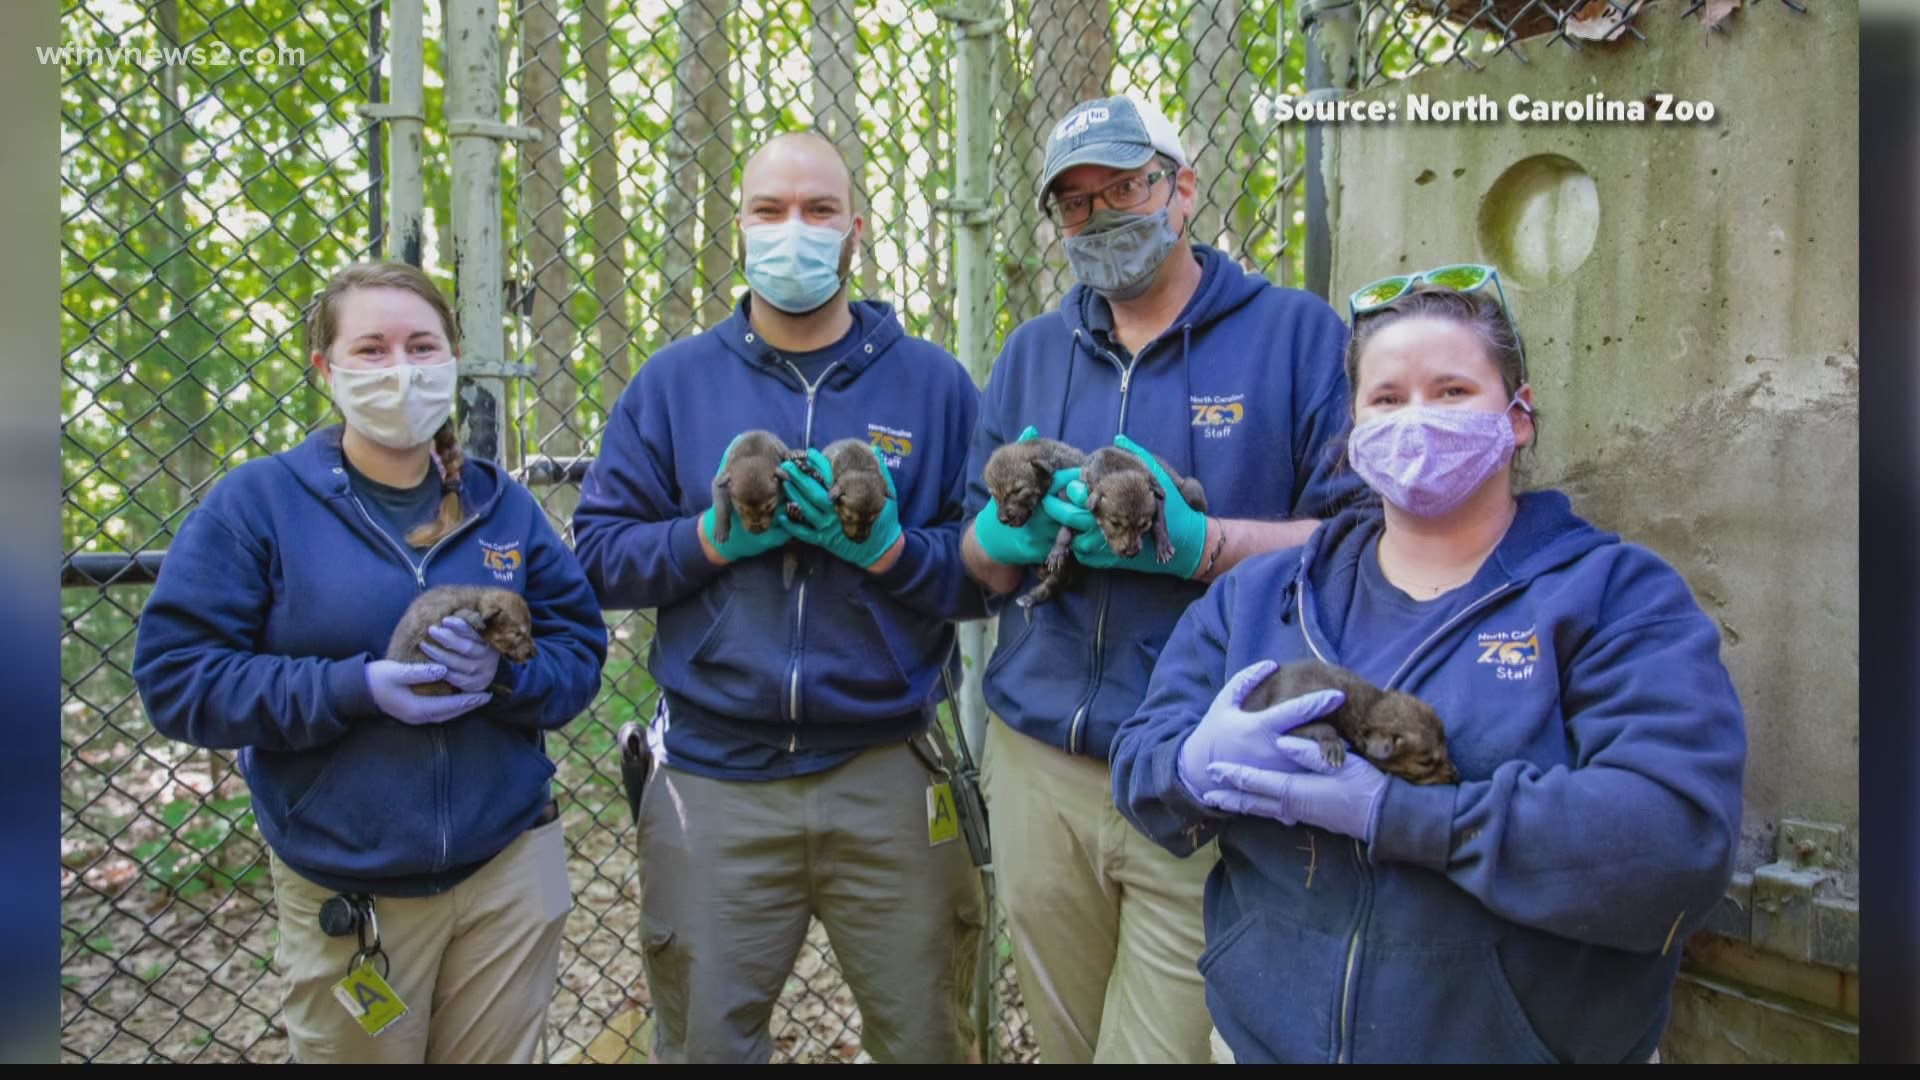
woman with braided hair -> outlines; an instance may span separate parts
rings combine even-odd
[[[307,326],[311,359],[344,419],[287,451],[234,467],[179,526],[139,626],[133,675],[156,731],[195,746],[238,750],[261,833],[271,848],[286,1021],[296,1060],[303,1062],[532,1061],[555,983],[561,932],[572,902],[545,738],[587,707],[597,691],[608,637],[586,577],[532,495],[491,462],[464,457],[452,420],[459,329],[445,300],[427,276],[407,264],[359,263],[337,272],[312,305]],[[423,647],[433,664],[383,660],[393,630],[416,595],[441,585],[487,586],[520,592],[531,611],[535,656],[512,663],[456,616],[441,621]],[[446,681],[453,694],[417,695],[414,685]]]

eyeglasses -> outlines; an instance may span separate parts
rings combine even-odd
[[[1500,301],[1502,312],[1512,330],[1521,358],[1521,382],[1528,380],[1524,344],[1501,285],[1497,269],[1491,266],[1476,264],[1456,264],[1406,275],[1399,275],[1378,280],[1353,292],[1349,297],[1350,325],[1357,325],[1359,317],[1389,305],[1411,291],[1419,282],[1424,281],[1459,292],[1473,292],[1491,285]]]
[[[1093,198],[1097,195],[1106,206],[1115,209],[1130,209],[1145,202],[1149,196],[1152,185],[1163,178],[1175,178],[1179,168],[1175,166],[1140,175],[1124,178],[1093,193],[1076,193],[1049,199],[1046,209],[1049,217],[1056,225],[1067,228],[1078,226],[1090,217]]]

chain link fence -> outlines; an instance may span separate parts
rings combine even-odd
[[[1352,0],[1188,0],[1145,6],[1094,0],[1000,0],[997,25],[955,21],[951,10],[897,0],[501,0],[505,119],[540,135],[505,147],[506,354],[534,372],[516,383],[501,455],[539,495],[563,532],[578,496],[576,462],[595,452],[608,411],[634,370],[658,347],[720,321],[744,287],[734,217],[741,166],[769,134],[814,127],[836,142],[852,168],[866,223],[853,294],[892,302],[909,332],[955,349],[956,95],[991,94],[996,135],[992,163],[993,341],[1056,303],[1071,281],[1051,224],[1031,208],[1047,130],[1078,99],[1126,91],[1155,99],[1180,128],[1200,183],[1192,234],[1285,286],[1304,283],[1306,129],[1273,121],[1275,103],[1309,93],[1304,7],[1323,36],[1338,12],[1353,36],[1348,82],[1356,88],[1437,66],[1643,36],[1652,17],[1725,18],[1717,0]],[[62,835],[62,1054],[67,1061],[284,1061],[266,853],[231,757],[166,741],[148,726],[129,677],[135,620],[170,530],[229,466],[288,448],[333,417],[324,389],[309,374],[299,314],[335,267],[386,250],[384,128],[360,109],[383,100],[384,4],[367,0],[67,2],[63,22],[63,379],[64,597]],[[613,741],[622,723],[651,718],[658,694],[644,666],[651,614],[615,612],[603,691],[589,711],[550,739],[575,891],[546,1049],[551,1060],[634,1061],[645,1051],[649,1004],[638,947],[637,859]],[[817,924],[772,1022],[781,1061],[862,1061],[858,1013]],[[444,133],[444,4],[428,3],[424,47],[424,265],[450,294],[453,255]],[[996,927],[991,1060],[1035,1061],[1003,926]],[[991,87],[956,85],[956,35],[972,27],[994,39]]]
[[[1342,8],[1357,9],[1358,33],[1357,85],[1363,88],[1449,64],[1476,70],[1502,56],[1525,64],[1535,52],[1565,47],[1576,50],[1607,45],[1645,45],[1648,29],[1659,23],[1691,18],[1709,30],[1724,29],[1729,19],[1743,7],[1780,6],[1804,13],[1803,0],[1323,0],[1317,6],[1310,1],[1304,6],[1329,11]]]

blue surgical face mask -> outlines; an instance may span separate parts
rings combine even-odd
[[[842,232],[826,226],[810,225],[792,218],[779,223],[748,226],[743,230],[746,242],[746,277],[754,292],[774,307],[790,314],[805,314],[820,308],[838,292],[842,284],[840,267],[844,243],[852,229]]]

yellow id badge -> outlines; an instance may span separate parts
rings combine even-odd
[[[927,790],[929,841],[931,847],[958,839],[959,834],[959,822],[950,786],[944,782],[931,785]]]
[[[333,987],[334,995],[370,1036],[378,1036],[409,1010],[399,996],[373,968],[369,960],[361,964]]]

